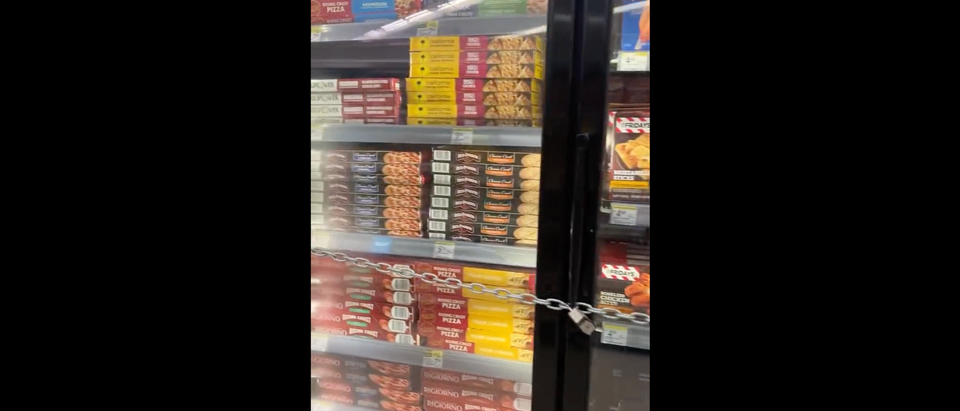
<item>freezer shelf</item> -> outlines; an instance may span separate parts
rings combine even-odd
[[[311,333],[312,340],[311,345],[313,351],[355,356],[380,361],[386,361],[418,366],[424,366],[424,357],[430,357],[432,353],[441,352],[441,366],[436,368],[452,371],[481,375],[488,377],[506,379],[526,383],[532,383],[532,364],[488,357],[453,351],[432,349],[427,347],[400,344],[370,339],[339,336],[317,333]]]
[[[529,268],[536,268],[536,248],[532,247],[510,246],[491,244],[474,243],[462,241],[446,241],[418,238],[411,238],[333,231],[315,231],[312,237],[312,246],[343,252],[352,252],[386,254],[413,257],[442,259]]]
[[[418,14],[415,23],[407,19],[401,19],[391,22],[367,22],[320,25],[312,25],[311,42],[316,43],[379,39],[393,39],[414,37],[418,35],[418,29],[427,22],[433,20],[437,20],[437,36],[485,35],[519,33],[524,34],[533,34],[546,31],[547,15],[514,15],[464,18],[447,18],[437,19],[439,13],[427,12]],[[389,32],[381,30],[382,26],[391,25]]]
[[[601,343],[642,349],[646,350],[650,350],[650,327],[633,323],[610,320],[603,320],[602,324],[597,328],[601,329]]]
[[[376,143],[433,144],[443,144],[525,147],[541,147],[541,129],[532,127],[469,127],[390,125],[368,124],[325,124],[311,126],[311,142],[353,142]]]

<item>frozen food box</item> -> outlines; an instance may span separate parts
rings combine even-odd
[[[400,91],[400,83],[398,78],[356,78],[354,79],[311,79],[311,92],[326,92],[349,91],[354,92],[361,91],[363,92]]]
[[[463,404],[465,410],[474,409],[488,411],[499,410],[530,411],[532,400],[528,397],[498,390],[483,390],[470,387],[460,387],[430,382],[423,382],[423,394],[426,401],[448,401],[459,404]],[[432,402],[429,408],[440,408],[444,406]]]
[[[311,0],[311,24],[327,24],[350,23],[354,21],[351,6],[351,0]]]
[[[453,186],[441,185],[434,185],[429,193],[434,196],[440,196],[481,200],[507,200],[514,201],[518,200],[523,203],[539,203],[539,199],[540,195],[539,191],[531,191],[519,189],[508,189],[484,187],[465,186],[457,185]]]
[[[326,174],[379,174],[397,176],[420,176],[425,169],[417,164],[400,164],[382,163],[360,162],[351,162],[345,163],[334,162],[330,163],[321,163],[318,170]]]
[[[423,261],[415,261],[413,269],[419,273],[433,273],[442,278],[455,278],[463,282],[502,286],[527,287],[534,283],[535,274],[529,272],[517,271],[513,269],[482,268],[459,264],[445,262]]]
[[[542,119],[520,120],[491,119],[475,118],[421,118],[409,116],[405,120],[407,125],[417,125],[428,126],[432,125],[443,126],[485,126],[508,127],[542,127]]]
[[[543,79],[543,67],[539,64],[499,64],[450,62],[452,63],[419,63],[410,65],[410,77],[429,78],[522,78]]]
[[[527,180],[516,177],[509,177],[487,176],[483,177],[464,175],[437,174],[432,176],[432,183],[442,185],[450,185],[462,187],[484,187],[504,189],[518,189],[524,191],[539,191],[540,185],[540,180]]]
[[[421,163],[421,153],[416,151],[369,150],[312,150],[312,156],[315,152],[318,159],[311,161],[319,161],[322,163],[375,163],[398,164],[417,164]]]
[[[508,239],[523,240],[531,240],[536,241],[538,229],[533,227],[523,227],[498,224],[477,224],[428,220],[428,231],[450,233],[459,235],[472,236],[476,235],[494,237],[503,237]]]
[[[425,178],[421,175],[397,175],[375,174],[356,174],[343,170],[345,171],[331,172],[316,171],[311,174],[313,180],[328,182],[343,182],[348,183],[352,182],[381,183],[395,185],[423,185]],[[318,163],[317,168],[319,170],[321,166]]]
[[[446,208],[454,210],[467,211],[501,212],[506,213],[530,215],[539,215],[539,203],[523,203],[519,199],[511,200],[478,199],[451,197],[443,197],[431,196],[429,208],[443,209]]]
[[[445,312],[428,312],[422,313],[418,324],[422,325],[441,327],[464,334],[467,329],[482,330],[501,335],[508,338],[510,333],[532,335],[534,326],[533,321],[528,319],[522,319],[511,317],[492,317],[480,315],[462,314],[457,314]],[[418,329],[419,335],[431,336],[433,331],[422,327]]]
[[[454,5],[444,8],[443,16],[447,17],[469,17],[488,16],[511,15],[540,14],[546,14],[546,0],[486,0],[477,4],[473,4],[468,6]],[[450,0],[426,0],[423,7],[428,8],[435,7],[445,4],[450,3]]]
[[[609,198],[614,200],[635,201],[642,201],[649,198],[650,168],[650,138],[649,117],[641,117],[642,113],[615,113],[613,124],[614,137],[612,142],[612,146],[608,146]]]
[[[346,193],[340,192],[333,192],[329,193],[318,193],[325,194],[321,201],[322,203],[327,204],[354,205],[373,205],[397,208],[420,208],[422,203],[420,197],[410,196],[395,196],[380,194]],[[394,186],[397,187],[417,187],[415,186]]]
[[[627,265],[605,263],[601,257],[601,271],[597,281],[597,290],[596,300],[598,308],[613,308],[625,313],[640,312],[649,314],[650,306],[650,281],[649,264],[643,265],[639,264]]]
[[[422,368],[422,384],[443,384],[451,386],[474,388],[498,392],[514,393],[524,396],[528,396],[532,395],[532,384],[519,382],[511,380],[494,378],[485,376],[446,370],[427,368]]]
[[[502,300],[491,294],[472,290],[467,287],[458,289],[437,284],[431,284],[415,281],[414,286],[419,300],[424,301],[424,305],[431,305],[431,301],[436,301],[437,298],[445,297],[454,298],[458,296],[467,299],[475,299],[496,302],[501,302]],[[501,288],[511,293],[518,294],[524,294],[530,291],[524,288],[503,286],[496,288]]]
[[[311,105],[343,105],[344,103],[342,93],[334,92],[326,92],[324,93],[311,93]],[[360,102],[362,105],[362,98]]]
[[[370,316],[379,320],[389,320],[393,319],[409,321],[415,318],[414,310],[409,306],[394,305],[382,303],[353,301],[342,301],[318,298],[311,301],[312,314],[314,313],[319,314],[323,313],[337,315],[343,318],[349,314]]]
[[[530,78],[522,79],[518,78],[508,79],[445,78],[406,78],[406,93],[415,92],[470,92],[527,92],[542,93],[543,87],[542,81]]]
[[[322,309],[316,308],[311,315],[311,324],[314,326],[338,326],[343,325],[358,329],[382,331],[397,334],[413,334],[413,318],[401,319],[393,319],[376,312],[368,313],[359,313],[350,311],[329,309]]]
[[[650,47],[650,43],[649,39],[641,40],[641,21],[646,10],[646,6],[622,12],[621,41],[620,50],[629,51],[649,51]],[[626,0],[623,5],[629,5],[632,3],[636,3],[640,0]],[[648,20],[645,24],[649,25]],[[650,19],[648,14],[647,19]]]
[[[341,301],[376,302],[397,305],[409,306],[415,303],[415,298],[413,292],[405,292],[371,288],[347,286],[338,287],[330,286],[311,285],[311,295],[312,299],[321,299]]]
[[[325,183],[325,191],[330,192],[337,192],[377,194],[381,194],[403,196],[419,196],[423,193],[421,186],[415,185],[396,185],[380,183],[329,181]]]
[[[485,177],[517,177],[524,180],[539,180],[541,171],[539,167],[503,164],[483,164],[455,163],[434,161],[431,165],[431,169],[434,174],[452,174]]]
[[[475,163],[509,165],[516,165],[528,167],[540,167],[541,163],[541,154],[539,153],[530,151],[522,152],[506,150],[488,150],[474,149],[452,146],[439,146],[432,149],[433,161],[453,161],[459,163]]]
[[[515,318],[533,320],[535,313],[535,305],[500,301],[490,301],[471,298],[467,299],[462,296],[453,296],[419,295],[418,306],[422,318],[429,318],[433,315],[441,313],[460,314],[464,315],[469,314],[498,318]]]
[[[410,65],[417,64],[429,65],[436,64],[450,64],[454,63],[467,64],[532,64],[543,65],[544,61],[544,56],[542,52],[534,50],[524,50],[498,51],[479,50],[475,51],[423,51],[410,53]]]
[[[488,106],[493,105],[541,106],[542,102],[540,93],[532,92],[490,92],[468,91],[415,91],[407,93],[407,102],[410,104],[483,104]]]
[[[397,343],[414,345],[418,345],[418,339],[413,334],[396,333],[370,328],[355,327],[344,324],[331,324],[312,324],[311,331],[334,335],[347,336],[372,339]]]
[[[335,232],[337,231],[363,234],[380,235],[410,238],[423,238],[423,231],[403,230],[395,230],[372,228],[347,226],[347,227],[331,225],[326,225],[321,222],[317,222],[317,215],[311,214],[311,229]],[[321,221],[323,220],[324,215],[319,215]]]
[[[325,225],[332,226],[382,229],[398,231],[421,231],[421,220],[415,219],[386,218],[378,217],[353,216],[332,215],[326,217]]]
[[[410,117],[417,118],[471,118],[519,120],[542,119],[542,109],[538,106],[495,105],[491,106],[480,104],[447,104],[408,104],[407,108],[408,124]],[[319,107],[336,107],[334,106],[315,106]]]
[[[533,50],[544,51],[543,38],[537,35],[504,35],[500,36],[446,36],[410,37],[410,51],[456,51],[479,50]]]
[[[381,206],[351,205],[327,204],[322,204],[317,210],[319,214],[325,214],[327,219],[336,216],[353,216],[376,217],[399,219],[417,219],[421,218],[421,214],[419,210],[414,208],[401,208]]]
[[[371,382],[362,383],[340,379],[328,378],[318,380],[319,392],[319,399],[359,407],[377,409],[385,409],[411,411],[421,411],[421,395],[420,391],[398,390],[381,387]]]
[[[402,278],[398,278],[377,272],[368,274],[354,273],[344,273],[337,271],[328,271],[320,269],[315,270],[311,269],[311,284],[314,285],[340,287],[346,287],[367,288],[381,290],[404,291],[409,291],[413,288],[410,279]]]

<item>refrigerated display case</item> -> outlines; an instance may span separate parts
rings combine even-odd
[[[610,20],[613,4],[580,0],[400,0],[390,3],[314,0],[311,11],[311,393],[314,410],[460,411],[466,409],[528,411],[608,409],[587,396],[618,396],[597,390],[629,386],[619,379],[607,388],[602,363],[644,368],[649,351],[649,50],[642,44],[621,52],[609,37],[610,26],[588,21],[592,13]],[[604,287],[630,287],[631,299],[643,282],[605,283],[600,277],[605,271],[617,278],[634,278],[632,269],[646,271],[644,324],[603,319],[615,308],[600,290]],[[616,137],[618,118],[628,118],[622,129],[637,127],[645,132]],[[634,358],[624,345],[646,350],[647,356]],[[600,264],[613,264],[618,268],[603,271]],[[628,400],[617,409],[634,409]]]

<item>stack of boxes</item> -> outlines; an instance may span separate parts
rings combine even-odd
[[[399,124],[400,110],[402,103],[399,78],[363,78],[361,79],[329,79],[311,80],[311,119],[314,123]]]
[[[530,411],[531,405],[532,385],[528,383],[521,383],[514,381],[451,371],[422,368],[421,381],[423,388],[423,404],[426,411],[476,410],[489,411]]]
[[[417,151],[398,151],[386,150],[381,146],[376,148],[352,150],[311,150],[312,168],[311,222],[314,229],[335,230],[371,234],[422,238],[421,209],[422,185],[424,178],[421,172],[421,153]]]
[[[421,367],[382,361],[377,361],[348,355],[312,353],[311,371],[313,382],[312,397],[319,400],[366,408],[399,411],[422,411],[422,398],[420,380],[422,372]]]
[[[415,284],[419,311],[417,330],[422,345],[523,362],[532,362],[535,306],[518,302],[502,300],[490,294],[475,292],[468,289],[458,289],[435,284],[430,284],[417,280]],[[433,273],[442,278],[455,278],[465,283],[480,283],[492,288],[503,288],[515,294],[532,293],[535,287],[535,277],[534,273],[482,268],[441,262],[420,261],[415,264],[415,271]]]
[[[430,238],[508,245],[537,246],[539,204],[540,154],[523,148],[439,146],[433,149],[432,174],[427,227]]]
[[[544,58],[542,37],[532,36],[500,36],[414,37],[410,39],[410,77],[406,81],[407,103],[407,125],[527,126],[540,126],[542,120],[541,97]]]
[[[329,259],[312,256],[311,264],[312,298],[311,326],[313,331],[336,335],[355,336],[405,344],[413,344],[523,362],[532,362],[535,306],[512,300],[501,300],[492,295],[391,276],[372,269],[350,265]],[[505,268],[487,268],[437,261],[378,255],[356,255],[397,268],[409,268],[419,273],[434,273],[440,278],[455,278],[465,283],[479,283],[491,288],[503,288],[514,294],[532,293],[535,288],[535,273]]]
[[[311,15],[311,24],[331,24],[361,22],[390,22],[407,16],[421,9],[421,0],[312,0]]]

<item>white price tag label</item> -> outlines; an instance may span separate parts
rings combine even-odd
[[[320,42],[321,36],[321,27],[319,26],[311,26],[311,42]]]
[[[433,258],[454,259],[455,243],[451,241],[435,241],[434,246]]]
[[[328,338],[325,336],[312,336],[311,341],[311,350],[318,352],[326,352],[328,345]]]
[[[331,411],[332,409],[331,405],[329,403],[317,401],[313,401],[311,404],[311,411]]]
[[[323,124],[316,122],[311,122],[311,139],[314,141],[322,141],[324,129]]]
[[[607,344],[623,346],[627,345],[629,330],[626,326],[618,325],[608,322],[604,322],[603,327],[603,332],[601,338],[601,343]]]
[[[322,232],[314,232],[311,237],[311,246],[314,247],[327,248],[329,241],[329,237],[328,233]]]
[[[432,20],[421,26],[417,28],[417,36],[436,36],[438,33],[439,25],[439,21],[436,20]]]
[[[620,51],[618,59],[617,71],[649,71],[649,51]]]
[[[470,128],[454,128],[452,132],[451,144],[466,145],[473,145],[473,130]]]
[[[422,365],[425,367],[442,368],[443,356],[443,350],[429,350],[425,352]]]
[[[633,226],[637,225],[638,206],[632,204],[612,203],[611,207],[610,224],[617,225]]]

